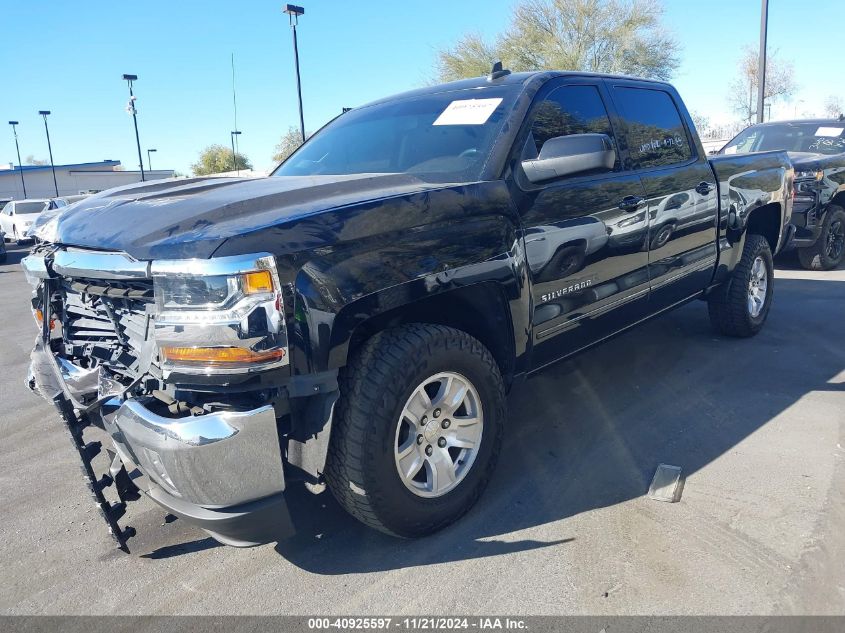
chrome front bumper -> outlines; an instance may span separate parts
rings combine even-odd
[[[248,411],[229,411],[177,418],[162,416],[150,409],[158,402],[151,398],[124,400],[110,397],[88,412],[88,416],[97,416],[111,437],[118,456],[129,473],[137,469],[144,477],[138,480],[146,485],[145,493],[170,512],[210,532],[218,541],[233,545],[252,545],[289,536],[293,531],[284,501],[285,480],[274,408],[267,406]],[[96,396],[97,384],[90,372],[69,370],[38,341],[33,351],[28,386],[56,404],[63,416],[87,397]],[[71,408],[58,406],[58,398],[71,403]]]
[[[268,406],[245,412],[223,412],[175,419],[157,415],[144,405],[149,403],[132,399],[121,403],[114,413],[102,415],[104,423],[124,464],[137,466],[149,479],[169,494],[193,504],[211,508],[236,505],[285,491],[284,478],[274,409]],[[103,411],[108,411],[118,401],[107,401]]]

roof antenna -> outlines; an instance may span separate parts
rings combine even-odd
[[[488,81],[492,81],[508,75],[512,72],[507,69],[503,69],[503,65],[501,61],[497,59],[493,65],[490,73],[488,76]]]

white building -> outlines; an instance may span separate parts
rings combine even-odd
[[[56,182],[60,196],[99,192],[114,187],[142,181],[140,171],[124,171],[119,169],[121,162],[114,160],[106,160],[101,162],[64,165],[55,165]],[[11,198],[15,199],[32,198],[49,198],[56,196],[51,165],[26,166],[8,165],[0,166],[0,199]],[[146,180],[169,178],[174,175],[173,169],[145,171]],[[25,182],[26,196],[24,196],[21,174]]]

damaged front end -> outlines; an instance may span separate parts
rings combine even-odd
[[[330,380],[319,403],[296,402],[297,381],[291,382],[282,293],[274,259],[266,254],[204,260],[138,261],[123,253],[41,245],[21,263],[33,288],[32,309],[40,330],[33,353],[28,385],[56,405],[80,457],[85,480],[118,546],[125,551],[133,529],[119,527],[127,505],[143,492],[169,512],[202,528],[223,543],[242,546],[278,540],[294,532],[283,494],[290,476],[319,486],[336,387]],[[106,431],[109,443],[107,472],[98,477],[92,460],[103,451],[100,441],[85,441],[90,429]],[[305,424],[290,413],[306,408],[316,417]]]

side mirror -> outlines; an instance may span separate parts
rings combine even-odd
[[[610,138],[606,134],[588,133],[551,138],[544,143],[537,159],[522,160],[522,166],[527,178],[534,183],[572,174],[599,169],[612,170],[616,159],[616,154]]]

